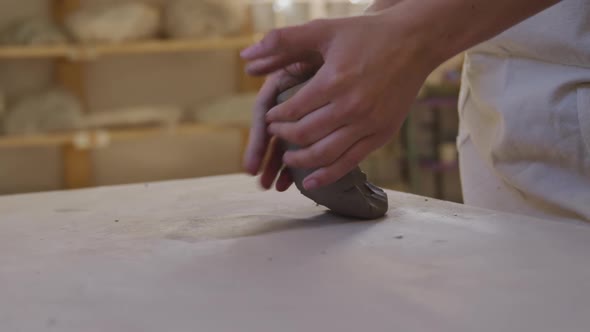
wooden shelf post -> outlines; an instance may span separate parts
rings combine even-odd
[[[238,69],[237,78],[237,93],[252,92],[258,92],[264,83],[265,77],[253,77],[247,74],[245,70],[246,66],[246,61],[243,60],[240,55],[241,50],[238,50],[236,55],[237,61],[237,71]],[[254,30],[252,12],[250,5],[247,8],[247,12],[246,21],[243,28],[243,34],[248,35],[254,35]],[[240,153],[240,170],[242,166],[242,162],[249,140],[249,135],[250,131],[249,128],[242,128],[242,145]]]
[[[89,187],[93,185],[93,179],[91,151],[87,149],[80,148],[71,143],[61,145],[61,149],[63,168],[63,184],[65,188],[70,189]],[[61,86],[69,91],[77,97],[85,109],[87,108],[84,70],[83,62],[75,62],[65,58],[60,58],[55,61],[55,79]],[[79,8],[80,4],[80,0],[52,0],[52,11],[55,21],[59,23],[63,23],[66,17],[73,11]]]
[[[235,91],[239,93],[258,91],[264,82],[264,77],[251,77],[245,73],[245,62],[239,56],[240,50],[256,41],[258,37],[253,32],[251,12],[250,10],[241,35],[197,40],[151,40],[132,42],[121,44],[102,44],[84,45],[73,43],[64,45],[34,46],[13,45],[0,47],[0,59],[34,59],[41,58],[54,59],[54,78],[55,82],[78,98],[84,109],[88,109],[85,69],[86,62],[96,60],[104,56],[168,53],[190,51],[230,50],[236,53],[236,70],[237,70]],[[68,189],[94,186],[92,151],[96,146],[92,139],[88,145],[76,142],[77,133],[69,133],[54,133],[30,136],[0,137],[0,148],[32,146],[51,146],[60,148],[63,167],[63,186]],[[51,6],[51,14],[56,23],[63,24],[67,16],[80,7],[82,0],[48,0]],[[136,139],[153,134],[154,130],[147,128],[135,130],[112,131],[112,137],[118,139]],[[202,128],[202,126],[188,125],[178,127],[178,134],[192,134],[207,130],[218,130],[222,128]],[[249,128],[240,128],[243,139],[242,156],[248,141]],[[226,128],[235,131],[236,127]],[[154,131],[161,134],[160,130]]]
[[[63,178],[64,186],[68,189],[72,189],[85,188],[90,186],[93,184],[92,161],[90,150],[77,147],[73,144],[66,144],[62,146],[63,174]]]

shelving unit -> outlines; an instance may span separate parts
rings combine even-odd
[[[458,83],[447,83],[434,86],[425,85],[422,89],[421,95],[415,103],[415,107],[432,114],[432,122],[426,125],[432,133],[429,144],[434,155],[426,157],[417,151],[415,139],[418,132],[425,124],[417,123],[415,111],[409,116],[404,128],[404,135],[409,183],[411,191],[415,193],[425,194],[420,190],[424,181],[420,175],[420,170],[425,170],[432,174],[434,191],[433,196],[439,199],[451,199],[445,196],[445,175],[458,170],[458,160],[445,161],[440,151],[441,145],[445,143],[442,125],[442,120],[444,116],[444,112],[451,110],[456,114],[457,98],[459,91],[459,84]]]
[[[87,130],[31,135],[15,135],[0,137],[0,149],[5,148],[49,147],[53,147],[65,145],[72,145],[79,149],[87,149],[100,148],[106,146],[111,143],[126,141],[156,136],[183,136],[224,131],[233,131],[236,129],[243,129],[238,127],[205,125],[197,123],[187,123],[168,127],[157,126],[151,127],[142,127],[123,129],[107,129]]]
[[[107,57],[175,53],[179,52],[234,51],[239,65],[236,72],[237,80],[236,92],[244,92],[257,91],[263,83],[263,78],[252,78],[244,73],[244,63],[239,57],[239,51],[260,39],[263,35],[255,33],[251,16],[241,34],[237,36],[196,40],[152,40],[113,44],[98,44],[94,45],[74,44],[51,46],[0,46],[0,61],[9,60],[24,60],[47,59],[54,61],[54,81],[72,93],[81,101],[83,106],[87,106],[87,94],[85,74],[87,64]],[[60,149],[63,163],[63,188],[80,188],[94,185],[92,150],[107,146],[112,143],[131,140],[139,140],[154,136],[171,135],[177,136],[198,135],[209,132],[232,131],[240,130],[244,148],[247,141],[249,128],[223,127],[191,123],[186,123],[171,127],[150,127],[109,130],[89,130],[21,136],[0,136],[0,149],[13,149],[35,147],[52,147]],[[347,3],[352,4],[367,3],[368,0],[293,0],[282,3],[307,4],[308,13],[305,19],[313,19],[328,15],[329,4]],[[81,0],[45,0],[51,3],[51,12],[55,21],[61,24],[67,16],[80,7]],[[285,13],[275,6],[275,26],[280,26]],[[268,0],[249,0],[250,5],[265,3],[275,5],[282,1]]]
[[[248,22],[244,28],[241,35],[237,36],[196,40],[149,40],[119,44],[36,46],[0,46],[0,60],[51,59],[55,61],[55,81],[78,97],[84,106],[86,101],[85,66],[87,62],[99,60],[108,56],[128,56],[144,54],[157,54],[183,52],[196,52],[222,50],[235,51],[239,64],[237,73],[238,81],[237,92],[257,91],[262,83],[262,79],[249,77],[244,72],[244,64],[239,57],[239,51],[255,42],[260,36],[253,33],[251,26]],[[58,147],[61,151],[63,166],[63,187],[69,189],[93,186],[93,164],[91,156],[92,149],[103,147],[111,143],[132,140],[144,139],[148,137],[167,135],[181,136],[196,135],[213,132],[242,130],[244,147],[248,137],[248,128],[222,127],[190,123],[169,127],[151,127],[108,130],[88,130],[60,133],[14,136],[0,136],[0,149],[39,147]],[[52,13],[56,22],[63,22],[64,18],[80,7],[80,0],[49,0],[52,6]]]
[[[47,46],[4,46],[0,47],[0,60],[55,58],[68,60],[73,62],[82,61],[93,61],[105,56],[144,54],[172,53],[189,51],[194,52],[202,51],[225,50],[232,50],[244,48],[253,43],[261,37],[258,35],[248,35],[243,36],[220,38],[213,38],[201,40],[156,40],[136,42],[121,44],[91,45],[69,45]]]

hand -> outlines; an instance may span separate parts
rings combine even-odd
[[[279,191],[285,191],[290,187],[293,181],[289,172],[283,168],[283,164],[282,159],[284,151],[279,141],[276,137],[271,138],[268,132],[268,128],[266,120],[266,112],[276,105],[276,99],[280,93],[309,79],[320,64],[318,63],[308,62],[306,63],[296,63],[274,73],[267,78],[257,97],[254,109],[253,121],[249,137],[249,141],[244,158],[244,166],[247,172],[253,175],[257,175],[263,167],[262,175],[260,179],[261,186],[266,189],[270,189],[278,176],[276,183],[276,189]],[[265,164],[263,157],[268,156]]]
[[[266,75],[296,63],[319,63],[320,67],[309,83],[287,102],[276,106],[267,102],[270,91],[261,91],[261,109],[273,108],[266,114],[266,121],[270,123],[268,129],[271,134],[303,147],[299,150],[283,153],[283,163],[294,168],[318,169],[304,180],[304,187],[309,190],[333,183],[353,169],[371,152],[383,145],[398,131],[426,77],[438,64],[426,50],[417,31],[405,23],[405,13],[397,13],[394,7],[374,15],[328,20],[317,20],[303,25],[274,30],[260,42],[242,52],[242,57],[249,61],[247,72],[254,75]],[[263,139],[256,137],[251,153],[259,157]],[[265,174],[273,174],[276,166],[271,163],[272,169]],[[262,120],[256,119],[257,126],[261,126]]]

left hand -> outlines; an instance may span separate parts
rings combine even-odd
[[[427,75],[438,65],[421,41],[419,30],[406,24],[407,13],[395,11],[397,6],[392,8],[374,15],[327,20],[317,20],[303,25],[279,29],[270,33],[260,42],[242,52],[242,57],[249,61],[247,70],[250,74],[261,75],[269,74],[294,63],[320,59],[321,67],[307,85],[288,101],[271,109],[266,116],[271,134],[303,147],[299,150],[286,152],[282,161],[293,168],[318,169],[305,179],[303,185],[308,191],[333,183],[353,169],[371,152],[383,145],[398,131]]]
[[[284,168],[282,160],[284,152],[282,145],[276,137],[272,138],[268,132],[268,124],[266,120],[266,114],[272,107],[276,106],[276,101],[279,94],[284,91],[307,80],[313,75],[319,64],[310,62],[304,63],[295,63],[268,76],[263,86],[258,94],[254,107],[253,121],[251,126],[248,144],[244,157],[244,167],[247,172],[253,175],[256,175],[261,172],[260,183],[264,189],[269,189],[275,184],[277,191],[285,191],[290,187],[293,182],[290,172]]]

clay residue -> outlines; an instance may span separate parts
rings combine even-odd
[[[337,224],[341,224],[346,221],[336,219],[327,214],[322,214],[310,219],[298,219],[284,215],[264,214],[253,214],[251,215],[228,215],[216,217],[196,218],[187,221],[167,234],[165,238],[189,242],[196,242],[209,240],[237,238],[255,236],[270,233],[281,232],[296,229],[315,227],[320,227]]]

